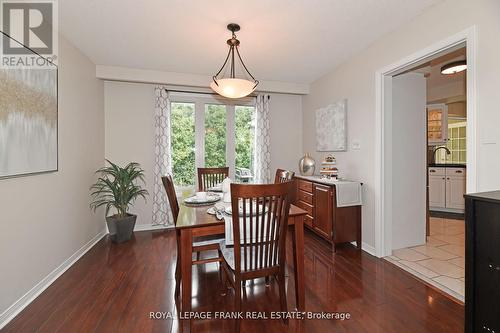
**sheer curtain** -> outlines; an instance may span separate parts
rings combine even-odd
[[[170,207],[167,201],[166,192],[161,181],[161,177],[172,172],[171,143],[170,132],[170,101],[168,92],[164,86],[158,85],[154,87],[155,109],[155,122],[154,173],[153,206],[152,225],[172,225],[173,223]]]
[[[270,183],[270,132],[269,109],[270,95],[266,94],[258,94],[256,100],[256,123],[255,144],[254,167],[254,183]]]

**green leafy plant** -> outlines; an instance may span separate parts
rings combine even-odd
[[[115,164],[108,160],[106,160],[109,165],[99,169],[95,173],[100,175],[97,181],[90,189],[92,200],[90,206],[94,211],[101,206],[106,206],[106,216],[108,216],[109,212],[113,207],[117,211],[116,216],[121,218],[127,216],[129,208],[135,201],[138,197],[142,197],[145,201],[148,194],[147,190],[143,189],[140,184],[145,185],[144,175],[144,171],[138,163],[132,162],[123,168]]]

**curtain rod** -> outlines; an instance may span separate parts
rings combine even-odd
[[[187,93],[198,94],[213,95],[222,96],[218,94],[217,93],[207,92],[194,91],[182,90],[176,90],[172,89],[164,88],[167,92]],[[251,94],[247,96],[245,97],[257,97],[257,95],[255,94]],[[268,93],[267,95],[268,99],[270,99],[270,95]]]

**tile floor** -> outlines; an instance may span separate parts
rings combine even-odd
[[[430,234],[425,245],[394,250],[392,256],[384,258],[423,280],[462,301],[464,300],[465,236],[465,224],[463,220],[430,217]]]

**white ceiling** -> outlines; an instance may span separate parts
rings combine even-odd
[[[227,51],[226,39],[231,35],[226,29],[226,24],[234,21],[243,27],[237,35],[241,42],[240,50],[244,61],[257,79],[301,83],[309,83],[320,77],[358,51],[366,47],[377,38],[416,16],[428,7],[442,0],[214,0],[63,0],[59,2],[60,29],[63,34],[98,65],[117,66],[194,74],[213,75],[221,66]]]

